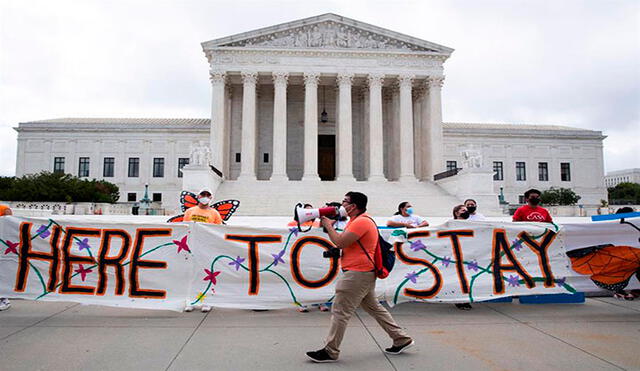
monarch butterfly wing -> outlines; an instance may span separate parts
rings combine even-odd
[[[180,215],[174,216],[168,219],[167,221],[168,223],[175,222],[182,222],[184,218],[184,214],[182,214]]]
[[[222,201],[218,201],[211,206],[216,209],[219,213],[223,221],[227,221],[235,212],[238,208],[241,202],[237,200],[224,200]]]
[[[194,193],[187,191],[182,191],[180,197],[181,210],[184,212],[185,211],[189,208],[196,206],[198,204],[197,197]]]

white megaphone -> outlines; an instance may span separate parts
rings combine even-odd
[[[311,221],[322,216],[329,217],[329,218],[337,216],[346,217],[347,215],[346,209],[342,206],[338,207],[332,206],[320,208],[304,208],[302,203],[298,203],[294,208],[294,219],[297,224],[298,230],[302,232],[306,232],[310,230],[312,226],[311,226],[306,230],[302,231],[301,224]]]

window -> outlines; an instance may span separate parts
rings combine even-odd
[[[112,157],[105,157],[104,160],[103,173],[103,177],[113,177],[114,175],[114,167],[115,159]]]
[[[526,202],[525,196],[523,195],[519,195],[518,198],[518,203],[521,204],[525,204]]]
[[[516,180],[519,181],[525,181],[526,179],[526,171],[525,162],[516,162]]]
[[[89,175],[89,165],[90,165],[89,161],[89,157],[81,157],[79,158],[78,177],[88,177]]]
[[[269,153],[263,153],[263,161],[264,163],[268,163],[269,161]]]
[[[135,202],[137,197],[137,194],[135,193],[127,193],[127,198],[128,202]]]
[[[128,177],[139,177],[139,162],[140,164],[139,158],[129,158],[128,163]]]
[[[548,163],[546,162],[540,162],[538,163],[539,181],[547,181],[549,180],[548,173]]]
[[[455,161],[447,161],[446,164],[446,170],[448,171],[455,170],[457,167],[457,162]]]
[[[179,178],[183,177],[183,174],[181,170],[187,165],[189,164],[189,158],[179,158],[178,161],[178,176]]]
[[[153,161],[153,177],[164,177],[164,158],[154,158]]]
[[[493,180],[495,181],[499,181],[504,180],[503,171],[503,162],[499,161],[494,161],[493,164],[493,169],[494,173]]]
[[[65,159],[65,157],[54,157],[54,165],[53,172],[56,173],[64,173]]]
[[[162,200],[162,193],[153,193],[152,196],[152,201],[155,202],[161,202]]]
[[[235,156],[235,162],[237,163],[241,162],[241,153],[236,153]]]
[[[571,181],[570,170],[570,163],[561,163],[561,181]]]

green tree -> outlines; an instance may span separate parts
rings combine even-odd
[[[544,191],[541,195],[541,200],[543,204],[550,205],[575,205],[582,197],[578,195],[571,189],[565,188],[558,188],[552,187],[548,190]]]
[[[636,183],[627,182],[623,182],[611,188],[608,188],[608,196],[610,204],[640,204],[640,184]]]
[[[13,177],[0,177],[0,199],[7,201],[39,201],[62,202],[104,202],[113,203],[117,201],[119,197],[119,188],[114,184],[100,180],[84,180],[68,174],[41,172],[42,173],[27,175],[19,178]]]

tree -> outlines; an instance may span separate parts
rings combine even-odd
[[[68,174],[42,172],[38,174],[27,175],[19,178],[13,177],[0,177],[0,200],[11,201],[38,201],[61,202],[102,202],[113,203],[117,201],[119,197],[119,188],[114,184],[100,180],[84,180]]]
[[[543,204],[550,205],[575,205],[582,197],[578,195],[571,189],[565,188],[558,188],[552,187],[548,190],[544,191],[541,195],[541,200]]]
[[[627,182],[623,182],[611,188],[608,188],[608,196],[610,204],[615,204],[619,205],[624,204],[640,204],[640,184],[636,183]]]

